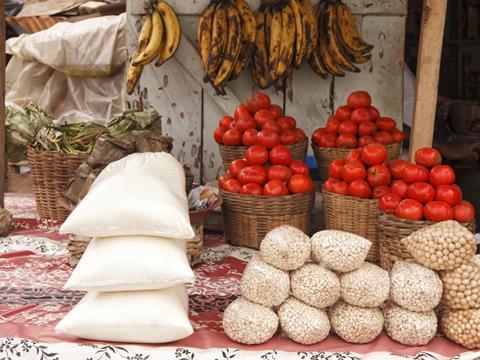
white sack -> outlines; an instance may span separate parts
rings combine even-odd
[[[174,287],[156,291],[101,293],[88,293],[54,329],[59,333],[87,339],[105,341],[144,343],[163,343],[182,339],[192,334],[193,330],[188,318],[188,296],[185,285],[179,285]]]

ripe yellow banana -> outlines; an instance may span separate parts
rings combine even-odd
[[[132,58],[132,65],[145,65],[152,61],[158,55],[162,48],[164,27],[163,29],[163,22],[160,15],[157,11],[153,11],[152,18],[152,26],[151,35],[147,45],[145,47],[138,55]]]
[[[272,14],[271,25],[269,40],[269,54],[268,54],[270,74],[272,80],[277,79],[277,75],[276,71],[280,60],[280,54],[282,42],[282,11],[275,9]]]
[[[296,27],[294,14],[292,9],[287,5],[281,11],[282,18],[281,39],[279,60],[276,68],[275,73],[276,78],[279,78],[283,76],[292,63],[294,53],[296,33]]]
[[[223,55],[225,52],[227,45],[228,32],[227,21],[227,10],[224,4],[222,2],[215,10],[213,21],[212,30],[212,38],[210,46],[210,50],[208,58],[207,69],[207,75],[209,80],[213,82],[217,75],[220,66],[222,62]]]
[[[332,57],[334,62],[338,65],[345,70],[353,72],[360,72],[360,70],[343,54],[340,46],[336,39],[335,35],[335,31],[337,27],[337,18],[335,9],[334,4],[330,3],[325,6],[323,13],[323,17],[322,24],[323,27],[322,32],[328,50]]]
[[[311,68],[313,69],[313,71],[324,78],[326,78],[328,74],[328,73],[326,69],[321,60],[321,59],[318,48],[314,48],[314,49],[311,56],[309,60]]]
[[[299,3],[305,14],[304,19],[302,20],[306,22],[307,32],[308,46],[306,54],[306,58],[309,59],[317,43],[318,39],[319,33],[317,25],[317,18],[315,14],[315,10],[312,5],[311,0],[298,0]]]
[[[252,56],[252,54],[255,48],[256,28],[256,20],[253,12],[248,5],[245,0],[235,0],[235,5],[240,15],[241,20],[242,34],[242,45],[241,49],[240,54],[237,60],[233,71],[230,77],[230,80],[233,80],[237,78],[241,72],[248,64]]]
[[[253,56],[253,60],[251,66],[252,74],[255,84],[261,89],[266,89],[270,84],[269,78],[268,63],[268,56],[266,42],[266,15],[261,11],[255,11],[256,25],[256,29],[255,50]]]
[[[239,13],[234,5],[232,4],[227,6],[227,20],[228,26],[227,45],[217,74],[213,81],[214,87],[223,87],[234,69],[234,66],[240,53],[242,42],[242,36],[241,19]]]
[[[292,10],[294,15],[295,21],[296,34],[295,45],[295,52],[293,62],[294,68],[299,68],[306,57],[307,52],[309,44],[308,43],[309,39],[307,38],[309,29],[307,29],[308,22],[303,20],[307,17],[304,11],[303,6],[302,8],[297,0],[289,0],[288,5]]]
[[[144,22],[141,29],[138,39],[137,49],[132,56],[132,58],[138,56],[140,52],[144,50],[148,43],[151,35],[152,29],[152,16],[149,14],[147,14]],[[143,65],[134,66],[130,63],[127,70],[127,92],[129,95],[132,94],[140,78],[143,71]]]
[[[199,49],[200,56],[204,74],[204,82],[209,77],[207,76],[208,70],[208,60],[210,52],[210,48],[212,36],[212,30],[215,7],[212,1],[204,11],[200,18],[199,23],[197,29],[197,45]]]
[[[327,36],[326,31],[327,27],[325,23],[324,9],[321,3],[318,8],[318,27],[319,31],[318,42],[318,49],[321,60],[325,67],[329,73],[335,76],[345,76],[344,72],[336,63],[328,49],[326,40]]]
[[[164,43],[160,52],[160,54],[155,64],[156,66],[160,66],[174,55],[178,47],[180,42],[181,32],[180,25],[177,17],[173,9],[164,1],[160,1],[157,5],[157,11],[161,16],[163,21],[164,27]]]
[[[338,26],[339,32],[346,46],[354,52],[359,53],[357,52],[363,53],[368,52],[374,47],[363,40],[361,34],[359,33],[355,19],[349,9],[345,4],[339,3],[335,5],[336,14],[338,18]]]

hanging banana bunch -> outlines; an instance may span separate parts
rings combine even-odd
[[[139,35],[137,49],[133,54],[127,72],[127,90],[128,94],[132,94],[141,76],[144,66],[148,64],[157,58],[155,65],[160,66],[168,60],[173,57],[179,45],[181,35],[180,24],[174,11],[166,2],[162,1],[155,2],[149,1],[146,5],[146,16]]]
[[[203,68],[205,82],[210,82],[219,95],[225,95],[225,87],[227,82],[236,79],[242,71],[249,63],[255,46],[256,24],[254,15],[245,0],[211,0],[201,17],[197,29],[197,44]]]
[[[327,77],[328,74],[335,76],[345,76],[345,72],[360,72],[360,69],[355,65],[364,64],[371,58],[370,52],[374,47],[362,39],[355,20],[348,7],[339,0],[323,0],[317,6],[315,10],[318,27],[318,37],[310,59],[310,65],[315,72],[323,77]]]
[[[287,80],[291,80],[294,68],[299,68],[303,62],[309,59],[317,41],[317,23],[313,8],[310,0],[263,0],[259,9],[255,14],[257,23],[256,45],[251,68],[254,81],[258,88],[264,89],[273,85],[277,90],[284,90]]]

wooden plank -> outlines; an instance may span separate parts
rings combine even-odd
[[[374,45],[372,52],[372,59],[366,64],[360,66],[362,71],[358,74],[349,73],[343,78],[335,78],[335,108],[345,104],[348,94],[356,90],[367,90],[373,98],[373,103],[380,111],[382,115],[389,116],[395,119],[400,128],[403,123],[403,73],[402,64],[404,55],[405,17],[377,16],[365,16],[361,24],[362,34],[366,41]]]
[[[6,162],[6,145],[5,122],[5,63],[6,59],[5,50],[6,33],[5,14],[5,7],[3,3],[0,7],[0,207],[3,208],[4,204],[5,186],[7,165]]]
[[[417,68],[417,84],[412,133],[410,141],[410,160],[413,161],[415,153],[420,147],[432,147],[438,91],[439,73],[440,69],[442,48],[447,5],[447,0],[425,0],[424,5],[419,47],[419,52]]]
[[[407,15],[407,0],[384,0],[380,1],[376,0],[344,0],[354,14],[360,14],[364,15],[369,14],[374,14]],[[178,15],[200,15],[207,6],[210,0],[170,0],[168,1]],[[142,0],[132,0],[132,14],[145,14],[144,7]],[[261,0],[247,0],[247,2],[253,10],[258,9]],[[312,3],[317,4],[320,0],[313,0]]]

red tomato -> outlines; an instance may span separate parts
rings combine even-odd
[[[272,180],[276,179],[281,181],[286,182],[290,179],[293,174],[292,175],[292,171],[290,168],[283,165],[274,165],[269,168],[267,173],[268,177],[268,180]]]
[[[363,136],[358,139],[358,145],[361,149],[362,148],[368,145],[375,143],[375,139],[371,136]]]
[[[327,133],[325,128],[318,128],[312,135],[312,141],[315,145],[319,146],[320,141],[321,137],[325,136]]]
[[[312,180],[309,176],[299,175],[298,174],[292,176],[289,181],[288,184],[289,191],[294,194],[301,193],[310,192],[314,190],[314,185]]]
[[[290,129],[286,129],[288,130],[284,130],[280,135],[280,140],[281,144],[286,145],[292,145],[297,143],[297,138],[294,131]]]
[[[234,179],[229,179],[223,184],[223,188],[225,191],[235,193],[239,193],[241,189],[241,185],[242,186],[238,180]]]
[[[330,165],[329,166],[329,175],[332,179],[333,178],[341,180],[342,179],[342,175],[343,167],[345,164],[345,160],[341,159],[337,159],[333,161],[332,161]]]
[[[408,164],[403,167],[403,175],[402,177],[404,181],[408,184],[410,184],[416,182],[428,182],[429,173],[428,169],[422,166],[414,164]]]
[[[263,124],[262,130],[271,130],[279,134],[282,132],[282,128],[278,124],[277,122],[273,120],[270,120]]]
[[[359,136],[365,136],[374,135],[377,130],[377,127],[375,123],[371,121],[367,121],[359,124],[358,128],[358,132]]]
[[[470,222],[474,220],[475,214],[475,210],[473,206],[470,202],[464,200],[453,208],[455,220],[459,222]]]
[[[430,221],[437,222],[449,220],[453,219],[454,215],[454,211],[450,205],[444,202],[440,201],[429,201],[424,207],[424,215],[426,219]]]
[[[379,201],[379,209],[386,213],[394,214],[396,209],[402,200],[399,196],[393,193],[389,193],[382,196]]]
[[[351,109],[364,108],[368,108],[371,106],[372,100],[368,92],[364,91],[356,91],[352,93],[351,93],[347,99],[347,104]]]
[[[396,194],[397,195],[402,199],[407,197],[408,189],[408,185],[405,181],[401,180],[394,180],[391,185],[392,193]]]
[[[234,117],[237,121],[243,118],[247,117],[251,117],[251,114],[246,105],[242,104],[240,104],[236,109],[234,113]]]
[[[405,135],[403,132],[396,128],[393,134],[393,138],[395,143],[400,143],[404,141],[406,136]]]
[[[257,124],[255,120],[252,117],[248,116],[249,117],[244,117],[238,120],[237,123],[237,127],[239,131],[243,133],[247,130],[256,128]]]
[[[269,156],[269,154],[266,148],[258,145],[255,145],[248,148],[245,154],[245,158],[248,165],[261,165],[265,164],[268,160]]]
[[[256,145],[257,139],[258,130],[254,129],[248,129],[243,133],[242,138],[242,142],[244,146],[251,146]]]
[[[348,162],[358,160],[356,161],[361,161],[361,153],[362,153],[360,149],[353,149],[355,150],[351,150],[347,155],[345,161]]]
[[[365,108],[358,108],[352,112],[351,119],[354,123],[359,124],[366,122],[370,122],[373,120],[371,114],[369,110]]]
[[[254,183],[250,183],[242,186],[240,190],[240,194],[247,195],[253,195],[258,196],[263,195],[263,190],[262,186],[259,185]]]
[[[356,197],[363,198],[370,198],[372,193],[372,191],[370,185],[364,180],[353,180],[348,186],[348,191],[349,195]]]
[[[263,129],[263,127],[268,121],[275,122],[275,120],[271,113],[267,110],[263,109],[258,111],[257,111],[254,116],[254,119],[257,123],[257,128],[260,129],[258,130]]]
[[[342,195],[349,195],[348,188],[348,184],[342,181],[338,181],[334,183],[333,183],[331,192]]]
[[[380,114],[379,110],[375,107],[371,106],[369,109],[371,116],[373,120],[380,118],[381,115]]]
[[[217,181],[218,183],[219,188],[223,188],[224,183],[228,180],[232,179],[233,178],[229,173],[225,173],[225,174],[219,177]]]
[[[322,188],[328,191],[332,192],[333,188],[333,185],[339,181],[330,177],[322,186]]]
[[[391,180],[391,176],[390,171],[389,171],[387,166],[383,165],[379,164],[381,165],[375,165],[369,168],[367,172],[367,179],[369,183],[372,187],[383,186],[387,186],[390,184]]]
[[[441,155],[436,149],[428,147],[424,147],[426,148],[421,148],[416,151],[415,156],[415,160],[416,164],[424,166],[428,168],[431,168],[442,163],[442,159]]]
[[[429,180],[431,184],[435,187],[442,185],[449,185],[454,183],[456,178],[455,173],[451,167],[447,165],[435,165],[430,171]]]
[[[373,189],[372,196],[373,199],[379,199],[383,196],[391,193],[391,188],[387,186],[381,185],[382,186],[378,186]]]
[[[271,149],[276,146],[280,144],[280,138],[279,134],[273,131],[269,130],[261,130],[257,135],[257,143],[262,146],[268,149]]]
[[[223,144],[223,136],[226,131],[225,128],[221,127],[220,127],[216,129],[214,133],[214,138],[215,142],[219,144]]]
[[[356,135],[357,133],[357,124],[350,120],[348,120],[343,122],[339,125],[338,130],[339,134],[351,134]]]
[[[307,137],[303,130],[298,128],[295,128],[293,131],[295,132],[297,140],[297,142],[302,142],[308,139],[307,138]]]
[[[251,166],[247,166],[241,170],[238,176],[238,180],[243,186],[250,183],[254,183],[262,186],[266,183],[267,179],[267,172],[262,166],[258,165]]]
[[[357,146],[357,141],[356,136],[350,133],[346,133],[344,134],[339,135],[336,141],[336,147],[343,148],[356,148]]]
[[[279,119],[283,115],[283,111],[281,107],[278,105],[274,105],[276,104],[272,105],[271,105],[268,110],[269,110],[275,120]]]
[[[352,114],[352,110],[347,106],[342,106],[338,108],[335,114],[335,115],[341,122],[350,120],[351,114]]]
[[[229,128],[230,125],[234,120],[235,119],[230,116],[226,115],[222,117],[221,117],[219,121],[219,127],[224,127],[225,129]]]
[[[286,146],[282,145],[278,145],[271,149],[270,152],[269,156],[271,165],[282,165],[289,166],[292,160],[291,152],[290,151]]]
[[[319,146],[322,147],[330,148],[334,148],[336,147],[336,143],[337,137],[335,134],[331,133],[327,133],[327,134],[320,138],[319,142]]]
[[[237,120],[233,120],[235,121],[231,122],[227,130],[230,129],[237,129],[237,125],[238,121]]]
[[[255,94],[255,100],[258,109],[268,109],[271,105],[271,101],[268,95],[264,93],[260,92],[259,92]]]
[[[242,133],[237,129],[229,129],[223,134],[222,139],[224,145],[234,146],[238,146],[242,144]]]
[[[374,143],[362,148],[362,161],[366,164],[370,166],[382,164],[384,162],[388,159],[388,152],[384,145],[378,143]]]
[[[310,175],[310,171],[308,167],[305,163],[299,161],[293,160],[292,161],[290,165],[290,169],[292,170],[293,174],[297,174],[301,175],[308,176]]]
[[[271,180],[264,185],[263,191],[265,196],[279,196],[288,195],[289,191],[285,183],[279,180]]]
[[[367,174],[365,167],[362,162],[358,161],[348,161],[350,162],[346,162],[342,170],[342,178],[346,183],[350,183],[354,181],[355,180],[363,180],[366,178]]]
[[[424,204],[425,204],[435,199],[435,189],[429,184],[425,182],[416,182],[409,185],[407,193],[408,198],[416,200]]]
[[[378,131],[374,136],[375,141],[384,145],[388,145],[394,143],[393,135],[388,132],[384,131]]]
[[[462,192],[460,188],[458,186],[454,185],[441,185],[436,188],[436,192],[435,199],[437,201],[442,201],[447,203],[452,206],[454,206],[458,204],[462,201]]]
[[[378,129],[384,131],[388,131],[386,132],[392,133],[395,131],[396,127],[396,123],[394,119],[387,117],[381,117],[375,121]]]
[[[248,166],[248,164],[245,160],[241,159],[236,159],[238,160],[234,160],[229,166],[228,171],[233,178],[237,178],[239,174],[242,169]]]
[[[337,134],[338,132],[338,127],[340,126],[341,122],[339,119],[334,116],[330,117],[327,123],[325,128],[328,133]]]
[[[410,199],[403,199],[398,205],[395,210],[395,215],[398,217],[413,220],[422,220],[423,216],[423,205],[416,200]]]
[[[397,159],[390,162],[389,169],[393,177],[397,179],[401,179],[403,176],[403,172],[406,165],[411,164],[406,160],[401,159]]]
[[[286,117],[281,117],[276,120],[278,125],[279,125],[282,130],[289,130],[295,128],[290,126],[292,125],[292,124],[290,120]]]
[[[251,95],[247,97],[247,101],[246,106],[250,113],[253,114],[257,111],[258,111],[258,108],[255,100],[255,96],[253,95]]]

